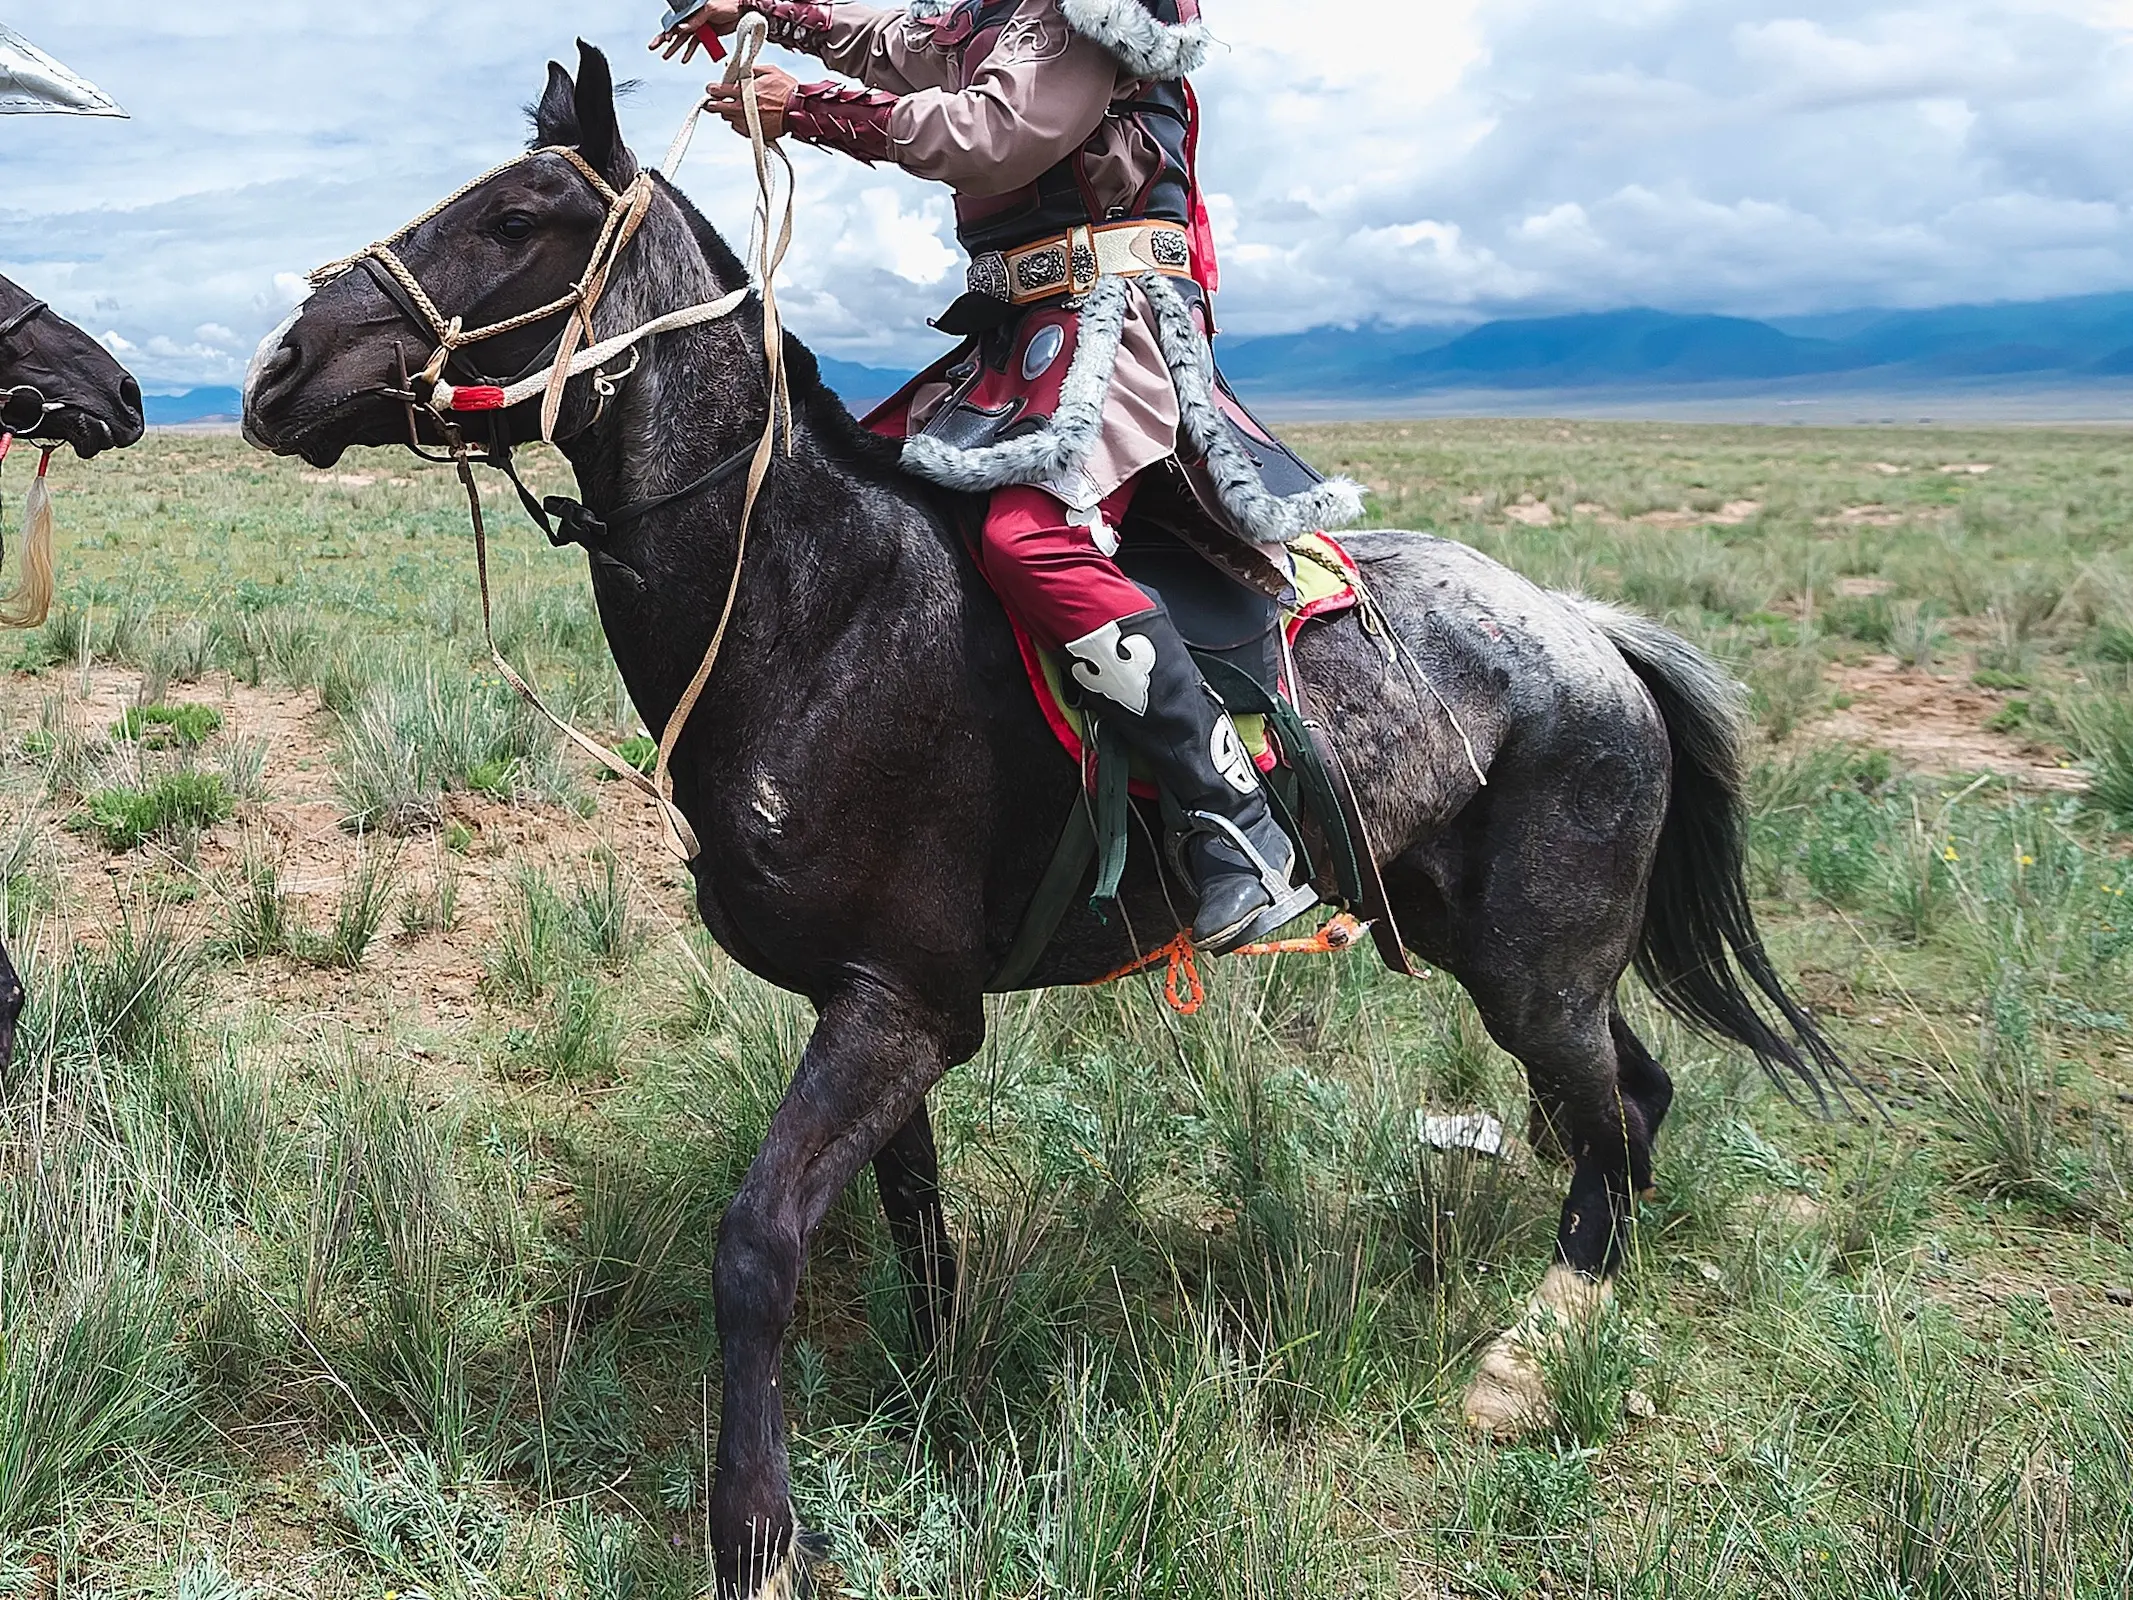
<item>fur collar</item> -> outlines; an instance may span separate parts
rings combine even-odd
[[[1103,47],[1136,77],[1159,81],[1181,78],[1199,69],[1208,54],[1211,37],[1203,21],[1173,26],[1158,21],[1139,0],[1057,0],[1063,19],[1075,33]],[[906,14],[920,21],[939,18],[954,9],[958,0],[911,0]]]
[[[1139,0],[1059,0],[1061,13],[1072,31],[1104,47],[1138,78],[1161,81],[1181,78],[1200,69],[1212,40],[1204,23],[1199,21],[1173,26],[1158,21]]]

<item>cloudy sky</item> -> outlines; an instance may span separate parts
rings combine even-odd
[[[1474,321],[1488,316],[1641,305],[1759,315],[2133,289],[2133,0],[1925,0],[1204,0],[1222,45],[1203,74],[1205,179],[1227,247],[1224,319],[1233,333],[1285,332],[1328,323]],[[115,0],[31,9],[0,0],[0,16],[128,106],[131,122],[0,117],[0,268],[112,342],[156,391],[235,381],[256,338],[286,311],[304,269],[376,237],[523,141],[520,108],[580,31],[645,81],[624,112],[633,142],[656,159],[704,75],[643,55],[661,0],[578,0],[573,4],[414,0]],[[819,347],[847,359],[906,366],[938,346],[923,320],[953,296],[959,265],[944,197],[898,175],[802,150],[800,237],[784,283],[789,319]],[[751,192],[741,143],[709,126],[681,181],[722,225],[744,230]]]

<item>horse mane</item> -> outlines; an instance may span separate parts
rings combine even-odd
[[[844,464],[870,478],[914,492],[927,486],[902,469],[900,441],[886,439],[863,426],[822,378],[819,363],[811,350],[788,330],[784,336],[786,376],[795,409],[807,421],[810,431]],[[684,193],[655,173],[655,180],[678,208],[717,278],[723,283],[747,283],[748,270],[720,233]]]

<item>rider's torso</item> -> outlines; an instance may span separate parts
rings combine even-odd
[[[1081,148],[1022,189],[999,197],[957,197],[958,237],[973,257],[1060,236],[1073,228],[1118,221],[1161,220],[1184,226],[1191,222],[1189,146],[1192,112],[1188,89],[1182,80],[1125,83],[1101,126]],[[936,21],[944,43],[960,43],[962,80],[966,87],[976,76],[1021,8],[1022,0],[967,0]],[[1181,0],[1141,0],[1156,19],[1172,26],[1180,21]],[[1182,9],[1197,14],[1197,5],[1185,0]]]

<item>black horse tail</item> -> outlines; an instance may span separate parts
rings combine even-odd
[[[1688,1023],[1750,1049],[1782,1092],[1796,1100],[1801,1087],[1827,1112],[1830,1090],[1845,1102],[1845,1087],[1859,1087],[1849,1068],[1802,1005],[1788,992],[1772,965],[1754,920],[1746,885],[1745,692],[1719,665],[1671,631],[1647,619],[1589,600],[1579,607],[1621,654],[1650,692],[1666,726],[1672,753],[1672,785],[1635,960],[1636,970],[1664,1006]],[[1774,1009],[1782,1025],[1772,1020],[1761,1001]]]

